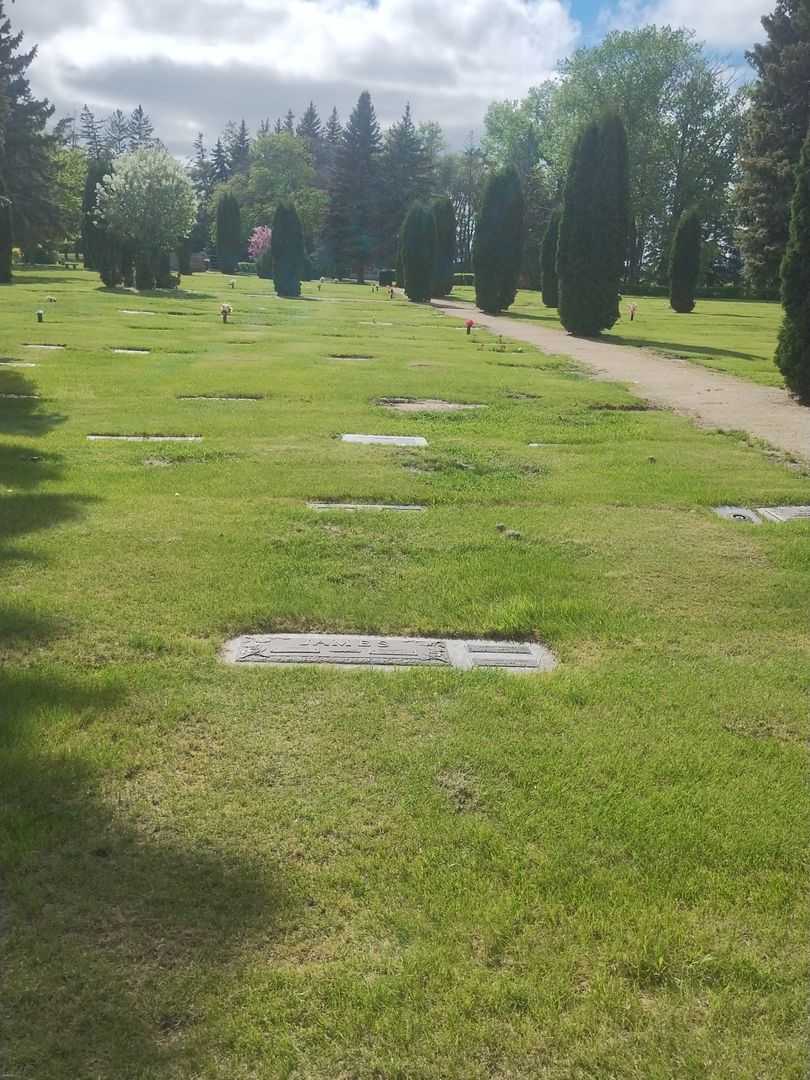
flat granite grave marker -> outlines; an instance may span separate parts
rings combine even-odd
[[[38,344],[24,343],[23,347],[30,349],[45,350],[64,350],[65,346],[61,344]]]
[[[360,511],[364,510],[379,511],[412,512],[420,512],[425,510],[424,506],[413,504],[384,504],[317,501],[308,501],[307,506],[312,509],[319,511],[339,510],[346,511]]]
[[[442,399],[418,399],[399,397],[387,397],[379,399],[377,404],[401,412],[432,412],[437,413],[484,409],[484,404],[476,404],[449,402]]]
[[[732,506],[720,506],[714,508],[714,512],[719,516],[728,520],[758,524],[762,523],[758,515],[753,511],[744,507]]]
[[[137,349],[127,348],[113,348],[111,352],[118,354],[131,354],[138,355],[149,354],[150,350],[138,348]]]
[[[549,672],[556,667],[556,659],[548,649],[535,643],[473,639],[452,639],[385,637],[364,635],[301,634],[244,635],[226,643],[222,655],[226,662],[238,665],[249,664],[283,665],[288,664],[349,666],[367,668],[400,668],[409,667],[454,668],[462,670],[491,669],[525,673]]]
[[[6,367],[10,367],[33,368],[39,365],[33,362],[28,362],[7,360],[5,361],[0,361],[0,366]]]
[[[779,523],[785,523],[793,520],[810,519],[810,506],[806,505],[795,505],[793,506],[761,507],[757,508],[757,512],[769,521]]]
[[[340,437],[343,442],[359,444],[423,447],[429,446],[427,440],[421,436],[402,436],[358,434],[342,434]]]
[[[85,437],[91,441],[133,441],[160,442],[185,441],[190,442],[195,441],[202,441],[203,436],[199,435],[130,435],[108,434],[89,434]]]

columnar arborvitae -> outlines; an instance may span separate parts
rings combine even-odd
[[[12,280],[12,258],[13,240],[12,211],[10,199],[6,196],[2,178],[0,176],[0,284],[9,284]]]
[[[629,185],[626,134],[622,120],[616,114],[609,114],[587,125],[575,142],[566,182],[558,242],[557,268],[559,280],[559,311],[562,324],[572,333],[585,336],[593,336],[612,326],[619,317],[619,290],[624,267],[629,217]]]
[[[224,192],[220,197],[217,204],[216,225],[216,247],[218,268],[224,273],[229,274],[236,272],[241,250],[241,216],[238,203],[234,196],[228,192]]]
[[[411,207],[406,216],[401,229],[400,258],[404,290],[409,299],[416,302],[425,302],[430,300],[436,254],[437,240],[436,222],[432,210],[422,203],[416,202]]]
[[[100,158],[92,159],[88,160],[88,168],[83,195],[81,228],[84,263],[87,269],[95,270],[99,269],[103,249],[106,243],[102,229],[96,220],[97,186],[111,170],[111,163],[108,159]]]
[[[306,256],[301,223],[295,207],[290,203],[280,203],[273,218],[271,251],[272,255],[274,285],[278,295],[284,297],[299,297],[301,292],[301,276]]]
[[[522,260],[524,203],[518,173],[512,165],[490,176],[486,186],[476,228],[473,255],[473,266],[475,274],[476,304],[482,311],[495,313],[509,307],[515,299]]]
[[[436,253],[431,294],[438,297],[447,295],[452,291],[456,249],[456,221],[454,205],[450,197],[441,197],[433,201],[432,209],[436,230]]]
[[[559,287],[557,271],[557,255],[559,231],[561,213],[559,209],[552,212],[544,235],[541,252],[541,279],[542,297],[544,305],[551,308],[557,308],[559,300]]]
[[[784,308],[784,317],[780,332],[776,355],[776,362],[784,377],[788,388],[802,404],[810,405],[810,135],[804,142],[796,174],[796,183],[792,201],[788,244],[781,268],[782,303]]]
[[[689,313],[694,309],[696,291],[700,270],[701,236],[701,225],[695,208],[684,211],[678,223],[672,245],[670,268],[670,301],[672,309],[679,313]]]

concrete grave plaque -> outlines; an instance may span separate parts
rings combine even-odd
[[[263,399],[263,395],[220,395],[207,394],[203,395],[178,395],[178,400],[185,401],[203,401],[226,402],[236,401],[237,402],[257,402]]]
[[[502,641],[442,639],[319,634],[267,634],[242,636],[226,643],[222,655],[226,662],[237,664],[315,664],[370,668],[435,667],[468,670],[491,668],[513,672],[546,672],[556,668],[556,660],[548,649],[538,644]]]
[[[423,447],[429,446],[427,440],[420,436],[401,436],[357,434],[341,434],[341,441],[349,443],[376,445],[383,445]]]
[[[138,355],[149,354],[150,350],[138,348],[137,349],[127,348],[113,348],[112,351],[117,354],[129,354]]]
[[[154,316],[159,313],[156,312],[138,309],[121,309],[119,313],[129,316]]]
[[[810,519],[810,506],[806,505],[797,505],[795,506],[783,506],[758,508],[757,512],[768,521],[779,523],[783,523],[794,520]]]
[[[0,361],[0,366],[7,367],[35,368],[38,364],[32,362],[14,361],[9,360],[7,361]]]
[[[390,322],[379,321],[373,320],[361,320],[359,325],[380,326],[390,327],[394,325],[394,323]]]
[[[40,395],[32,394],[0,393],[0,398],[5,399],[39,399]]]
[[[306,504],[311,509],[321,511],[337,510],[348,511],[361,511],[365,510],[376,511],[415,512],[425,511],[425,507],[417,504],[391,504],[357,503],[321,501],[311,501]]]
[[[184,441],[191,442],[202,441],[203,437],[199,435],[129,435],[107,434],[89,434],[86,438],[90,441],[128,441],[167,442]]]
[[[450,402],[440,399],[418,399],[395,397],[388,397],[377,400],[379,405],[402,412],[433,412],[438,413],[481,409],[486,406],[480,404],[474,404]]]
[[[757,513],[749,509],[736,506],[722,506],[714,508],[714,511],[717,515],[728,520],[757,524],[762,524],[761,520]]]
[[[65,349],[65,346],[60,344],[32,344],[26,343],[22,346],[29,349],[44,350],[61,350]]]

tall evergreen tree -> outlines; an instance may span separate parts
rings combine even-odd
[[[12,210],[11,201],[5,194],[5,185],[0,174],[0,284],[8,284],[12,282],[12,263],[13,241]]]
[[[121,109],[115,109],[104,125],[103,138],[103,146],[105,154],[114,157],[127,151],[129,143],[129,121]]]
[[[218,269],[223,273],[230,274],[236,272],[241,252],[241,215],[238,203],[234,196],[226,191],[221,194],[217,204],[216,221],[216,249]]]
[[[399,259],[405,293],[411,301],[426,302],[430,300],[436,256],[436,222],[432,209],[421,202],[416,202],[410,208],[401,227],[401,243]]]
[[[780,332],[776,355],[776,363],[783,375],[788,388],[802,404],[810,405],[810,134],[804,142],[796,174],[796,182],[792,201],[788,244],[781,268],[781,286],[784,317]]]
[[[437,297],[446,296],[452,291],[454,269],[456,254],[456,221],[454,205],[451,198],[444,196],[433,200],[432,209],[436,230],[436,249],[431,294]]]
[[[281,118],[277,118],[274,127],[274,134],[282,134],[284,131],[284,124]]]
[[[516,296],[522,258],[524,203],[519,176],[513,165],[491,174],[486,186],[476,228],[473,252],[473,260],[477,306],[485,312],[496,313],[511,306]]]
[[[337,108],[333,107],[332,111],[328,119],[324,132],[324,139],[326,143],[336,148],[340,145],[342,134],[342,128],[339,119]]]
[[[627,143],[623,121],[615,113],[609,113],[585,126],[574,146],[566,182],[558,243],[557,267],[559,279],[559,313],[563,325],[574,334],[592,336],[612,326],[619,317],[619,292],[626,254],[629,219],[629,195]]]
[[[670,268],[670,303],[673,310],[679,313],[690,313],[695,307],[695,295],[700,271],[701,253],[701,225],[696,208],[691,208],[682,214],[677,226],[672,245]]]
[[[557,308],[559,300],[559,292],[557,270],[557,254],[559,230],[561,213],[559,209],[552,212],[544,235],[541,256],[541,277],[542,297],[544,305],[551,308]]]
[[[273,219],[271,252],[272,256],[274,286],[278,295],[282,297],[294,298],[301,295],[301,276],[306,256],[300,219],[292,203],[282,201],[277,208]]]
[[[379,178],[378,167],[381,145],[380,131],[369,93],[365,90],[360,96],[345,130],[339,147],[330,189],[330,198],[325,227],[326,239],[339,276],[351,269],[356,271],[360,280],[364,280],[365,270],[378,247],[377,233],[379,190]]]
[[[311,100],[301,119],[295,129],[295,134],[309,143],[315,143],[322,137],[321,122],[316,107]]]
[[[398,252],[400,231],[406,214],[413,203],[425,200],[430,194],[431,169],[429,160],[411,116],[409,103],[401,119],[393,125],[386,134],[379,165],[379,229],[381,240],[381,255],[383,262],[390,264],[395,261]]]
[[[130,151],[152,148],[155,144],[154,127],[151,119],[139,103],[132,113],[129,122],[129,138],[128,147]]]
[[[541,265],[541,255],[544,238],[550,215],[551,195],[542,169],[538,167],[527,171],[521,179],[525,202],[524,223],[524,238],[522,271],[528,289],[539,290],[542,284]]]
[[[61,141],[58,132],[49,134],[46,128],[54,110],[48,101],[35,98],[31,92],[27,72],[36,54],[36,48],[20,52],[24,35],[12,32],[10,21],[4,14],[4,2],[0,0],[0,175],[5,186],[4,199],[10,199],[13,235],[16,243],[26,251],[32,251],[39,243],[48,243],[59,234],[62,216],[57,168],[57,153]]]
[[[229,179],[231,175],[229,162],[227,154],[220,137],[217,141],[212,152],[211,161],[211,180],[213,185],[224,183]]]
[[[238,127],[234,126],[228,130],[226,148],[229,168],[231,175],[242,173],[247,173],[250,163],[250,157],[251,141],[245,120],[243,119]]]
[[[747,274],[760,287],[778,286],[780,265],[787,243],[794,175],[810,120],[810,6],[806,0],[777,0],[774,13],[762,19],[767,38],[747,55],[759,76],[751,92],[751,105],[746,118],[746,131],[742,154],[743,175],[737,195],[742,221],[741,239]]]
[[[92,270],[100,269],[100,262],[107,243],[103,229],[98,222],[96,217],[97,195],[98,185],[110,171],[111,163],[109,159],[101,158],[89,158],[87,173],[84,189],[82,208],[82,243],[85,267]]]
[[[199,132],[194,142],[194,156],[189,167],[189,173],[197,198],[197,219],[189,241],[191,252],[205,250],[210,242],[210,213],[209,206],[214,184],[213,180],[212,165],[205,145],[203,133]]]
[[[80,114],[80,137],[88,156],[92,159],[97,159],[102,156],[103,148],[103,123],[96,119],[95,115],[85,103]]]
[[[291,135],[295,135],[294,115],[291,109],[288,109],[283,125],[283,131]]]

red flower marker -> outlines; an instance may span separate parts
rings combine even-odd
[[[466,332],[468,336],[469,336],[473,327],[476,325],[473,319],[469,319],[465,321]]]

